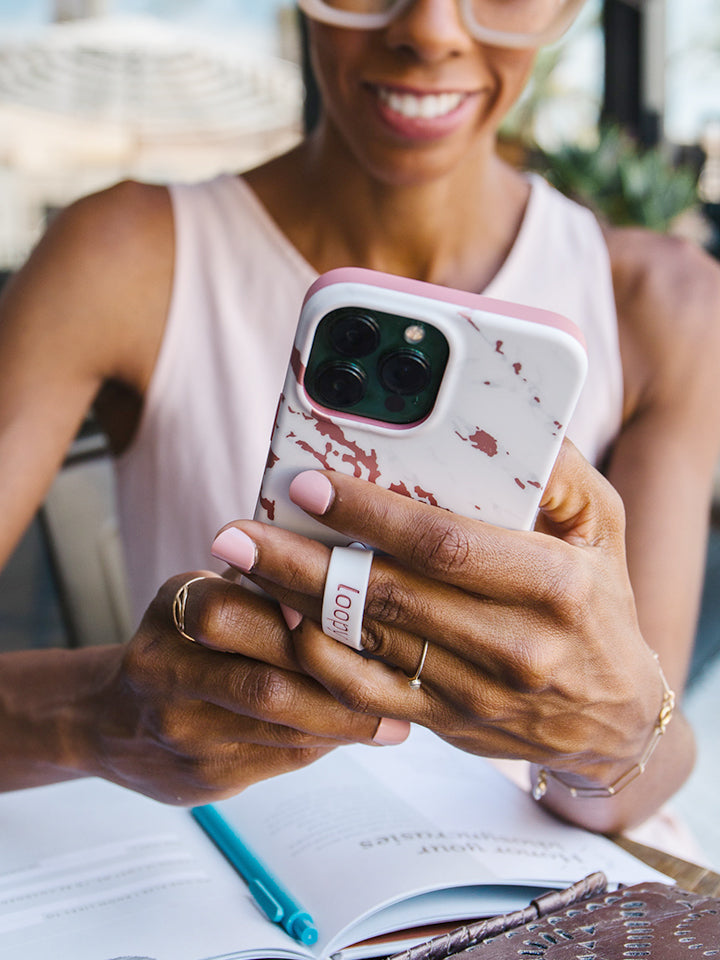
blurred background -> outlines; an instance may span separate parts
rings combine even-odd
[[[128,176],[151,180],[202,178],[222,170],[242,170],[287,147],[299,135],[303,118],[303,94],[296,12],[289,0],[0,0],[0,269],[11,269],[23,260],[51,211],[79,195]],[[568,36],[540,54],[533,82],[504,129],[508,152],[518,162],[547,168],[559,187],[584,197],[617,222],[642,222],[659,229],[691,230],[706,245],[719,244],[710,224],[720,195],[720,8],[715,0],[591,0]]]
[[[156,181],[201,179],[222,171],[246,169],[294,144],[318,108],[311,87],[306,93],[297,12],[290,0],[0,0],[0,282],[22,263],[54,211],[81,195],[127,177]],[[590,0],[563,41],[541,52],[531,84],[502,130],[502,150],[511,162],[540,171],[562,190],[594,208],[604,220],[683,234],[720,257],[720,4],[714,0]],[[110,641],[125,638],[131,628],[125,606],[121,551],[114,522],[112,474],[103,440],[89,422],[78,438],[45,506],[0,578],[0,650]],[[686,707],[700,737],[700,758],[695,775],[676,800],[714,867],[720,870],[720,832],[714,799],[720,792],[720,749],[714,736],[720,685],[720,485],[709,547],[705,593]]]

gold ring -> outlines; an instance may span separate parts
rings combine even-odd
[[[185,618],[186,606],[188,595],[188,589],[190,585],[201,580],[208,579],[204,576],[199,576],[189,580],[179,588],[174,597],[172,608],[172,613],[175,626],[179,633],[185,638],[194,643],[198,642],[191,636],[185,631]]]
[[[425,663],[429,645],[429,641],[425,639],[419,664],[415,673],[412,677],[408,677],[408,685],[414,690],[421,688],[422,682],[420,679],[420,675]]]

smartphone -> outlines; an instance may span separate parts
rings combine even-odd
[[[358,477],[432,505],[509,528],[532,529],[540,501],[583,383],[588,362],[582,334],[572,322],[554,313],[369,270],[348,268],[329,271],[313,282],[304,299],[292,354],[278,408],[255,518],[282,526],[333,545],[347,545],[348,539],[314,520],[289,501],[288,488],[292,478],[305,469],[330,469]]]

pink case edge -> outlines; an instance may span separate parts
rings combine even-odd
[[[333,269],[320,275],[309,288],[303,300],[303,307],[314,294],[325,287],[340,283],[361,283],[433,299],[476,310],[483,310],[521,320],[538,323],[558,329],[574,338],[587,351],[587,346],[584,335],[574,322],[563,316],[552,311],[462,291],[436,284],[416,280],[363,268],[346,267]]]

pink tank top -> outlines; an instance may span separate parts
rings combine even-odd
[[[132,602],[138,619],[162,582],[173,574],[200,568],[221,569],[208,551],[217,529],[232,519],[252,516],[264,466],[272,424],[303,296],[317,274],[285,237],[241,178],[225,175],[208,182],[170,187],[175,222],[176,258],[172,299],[165,333],[135,442],[116,462],[119,520],[125,551]],[[583,329],[588,345],[590,373],[568,433],[590,461],[598,463],[621,426],[622,382],[615,308],[607,249],[595,218],[533,175],[530,199],[517,240],[502,268],[484,292],[490,296],[554,310],[570,318]]]

